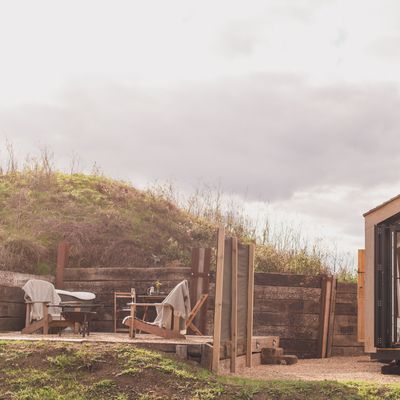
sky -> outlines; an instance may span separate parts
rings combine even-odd
[[[105,174],[144,187],[155,181],[172,181],[188,193],[200,185],[217,185],[242,202],[253,217],[267,207],[272,219],[297,221],[311,238],[321,238],[352,254],[363,245],[363,212],[400,193],[398,137],[400,130],[399,96],[400,62],[400,3],[396,0],[301,0],[103,1],[36,1],[1,0],[0,8],[0,159],[5,157],[5,140],[11,141],[18,156],[35,153],[45,146],[53,151],[57,168],[65,169],[78,157],[84,169],[95,162]]]

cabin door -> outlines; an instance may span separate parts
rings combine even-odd
[[[400,238],[400,224],[380,224],[375,227],[375,346],[378,348],[384,348],[400,346],[400,318],[399,314],[400,306],[399,302],[400,298],[400,279],[399,260]]]

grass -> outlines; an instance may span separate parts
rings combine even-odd
[[[341,399],[356,400],[400,399],[400,384],[379,384],[364,382],[274,380],[262,381],[229,376],[217,377],[205,370],[169,357],[161,353],[125,344],[69,344],[45,342],[1,341],[0,346],[2,353],[0,359],[0,398],[6,400],[98,400],[109,399],[116,400],[147,399],[218,400],[337,400]],[[25,357],[15,357],[15,354],[25,354]]]
[[[173,185],[162,185],[154,186],[145,191],[137,190],[128,183],[110,179],[97,174],[87,175],[80,173],[64,173],[55,170],[51,154],[45,150],[36,158],[31,157],[20,167],[14,155],[12,146],[7,144],[8,160],[4,169],[0,173],[0,269],[51,275],[55,271],[57,243],[61,240],[66,240],[71,244],[70,265],[79,267],[102,266],[160,266],[190,263],[192,247],[215,247],[215,235],[217,226],[223,224],[243,242],[257,241],[256,256],[256,269],[260,271],[297,273],[312,275],[333,272],[342,280],[354,280],[354,268],[335,250],[326,248],[318,242],[311,243],[289,222],[283,221],[279,229],[273,228],[266,216],[254,220],[247,215],[243,204],[232,201],[218,189],[214,190],[209,188],[198,190],[188,196],[182,196]]]

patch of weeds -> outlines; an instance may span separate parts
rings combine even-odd
[[[23,358],[24,358],[32,354],[32,351],[29,350],[27,346],[26,346],[21,342],[19,345],[15,346],[18,343],[14,342],[11,345],[10,342],[4,341],[4,343],[0,345],[0,355],[1,359],[8,363],[12,363],[17,360]]]
[[[13,391],[5,393],[7,395],[13,400],[88,400],[84,393],[84,387],[76,382],[72,381],[67,378],[59,385],[50,385],[50,383],[40,386],[26,386],[17,388],[13,387]]]
[[[128,368],[123,370],[115,375],[116,377],[121,376],[133,376],[139,374],[142,370],[139,368],[130,367]]]
[[[75,369],[79,370],[84,369],[84,370],[93,371],[98,364],[103,361],[102,357],[94,351],[89,349],[80,349],[74,352],[68,351],[53,357],[48,357],[47,360],[48,362],[57,368],[65,370],[71,370]]]
[[[144,369],[152,366],[156,366],[162,358],[158,353],[144,349],[131,346],[125,346],[117,350],[118,363],[124,367],[131,368],[129,367]]]
[[[213,387],[196,389],[194,392],[194,397],[193,395],[192,400],[213,400],[217,398],[223,394],[224,392],[224,388],[220,386],[215,386]]]
[[[97,382],[96,382],[89,387],[88,387],[87,391],[89,398],[97,399],[102,398],[110,398],[115,393],[116,387],[116,383],[113,381],[109,379],[104,379]]]
[[[128,399],[127,395],[123,394],[118,394],[115,398],[115,400],[128,400]]]
[[[77,360],[76,359],[73,355],[69,354],[59,354],[59,355],[52,357],[51,356],[47,357],[47,361],[53,366],[60,369],[64,369],[71,370],[75,368]]]
[[[40,400],[44,399],[49,400],[59,400],[64,399],[58,392],[57,390],[49,386],[45,386],[40,388],[24,388],[15,392],[11,394],[13,400]]]
[[[6,371],[7,378],[6,382],[16,390],[20,390],[27,389],[34,387],[38,387],[47,385],[52,382],[52,377],[46,372],[40,370],[34,369],[28,369],[24,370],[10,370]]]
[[[176,362],[170,359],[167,358],[161,359],[157,367],[155,367],[165,373],[168,373],[173,374],[180,378],[187,379],[197,379],[197,378],[194,374],[190,372],[185,364]]]

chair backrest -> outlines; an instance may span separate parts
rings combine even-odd
[[[54,285],[49,282],[43,280],[31,279],[22,287],[25,293],[25,300],[29,302],[33,302],[32,310],[31,315],[31,320],[37,320],[43,318],[43,313],[42,302],[49,302],[50,304],[57,305],[61,302],[61,298],[56,292]],[[55,314],[59,314],[59,310],[53,307],[49,307],[49,313],[54,315]]]

